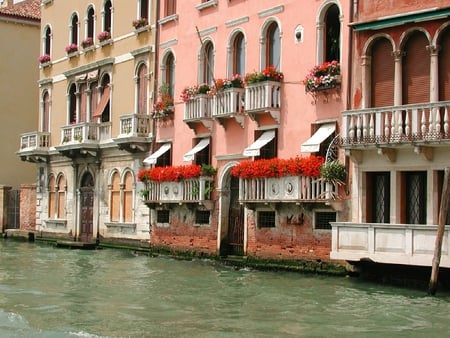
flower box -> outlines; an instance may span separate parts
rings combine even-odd
[[[108,31],[104,31],[100,32],[97,36],[97,37],[99,41],[99,42],[103,42],[111,39],[111,33]]]
[[[50,63],[51,59],[50,55],[49,54],[45,54],[40,56],[39,56],[38,60],[41,64],[45,64]]]
[[[329,62],[324,62],[323,64],[315,66],[310,70],[303,81],[303,83],[305,86],[305,91],[310,93],[335,88],[341,83],[340,65],[336,60]]]
[[[140,18],[138,19],[137,19],[132,22],[132,26],[137,30],[144,27],[149,25],[148,19],[146,18]]]
[[[84,49],[88,48],[92,46],[93,46],[94,42],[92,37],[88,37],[84,39],[81,44]]]
[[[77,45],[73,43],[65,47],[65,50],[67,54],[72,54],[77,52],[78,50],[78,45]]]

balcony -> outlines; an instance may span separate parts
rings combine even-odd
[[[343,112],[342,117],[342,147],[345,148],[355,150],[369,146],[380,148],[390,148],[401,145],[414,144],[421,153],[423,146],[430,146],[444,143],[450,146],[449,123],[449,111],[450,101],[442,101],[442,102],[419,104],[363,109]]]
[[[332,224],[332,250],[330,254],[330,258],[340,260],[353,261],[368,260],[379,263],[421,266],[431,266],[434,253],[437,225],[390,224],[378,223],[374,224],[368,223],[353,223],[337,222]],[[450,229],[449,225],[445,229],[442,245],[442,254],[440,264],[441,267],[450,268],[450,239],[449,235]]]
[[[45,162],[48,154],[50,143],[50,132],[37,132],[22,133],[20,141],[20,149],[17,153],[23,161],[36,162]]]
[[[72,158],[81,155],[87,155],[96,156],[99,145],[105,141],[110,140],[110,136],[111,122],[95,123],[97,122],[85,122],[62,127],[61,145],[57,146],[56,148],[61,154]]]
[[[324,179],[305,176],[287,176],[276,178],[239,178],[239,201],[251,208],[256,204],[265,203],[293,202],[297,203],[318,202],[330,202],[338,198],[338,184],[326,182]]]
[[[269,114],[276,123],[280,124],[281,98],[281,82],[275,81],[265,81],[249,84],[245,89],[245,112],[249,115],[251,119],[255,121],[260,125],[260,122],[263,115]]]
[[[150,181],[148,187],[148,198],[146,195],[144,203],[151,208],[154,208],[161,205],[167,206],[186,204],[191,206],[196,204],[205,206],[208,210],[212,209],[211,193],[213,189],[213,185],[214,179],[211,177],[201,176],[197,178],[185,179],[178,182],[168,181]]]
[[[228,88],[223,91],[216,94],[212,99],[212,118],[216,120],[226,129],[226,120],[234,120],[244,129],[244,118],[243,111],[244,107],[245,89],[241,88]]]
[[[151,133],[151,127],[150,123],[151,119],[151,115],[141,114],[131,114],[127,115],[120,116],[120,134],[112,140],[116,143],[120,149],[123,149],[129,152],[148,152],[152,140]]]
[[[199,125],[204,127],[211,131],[212,125],[211,111],[212,109],[212,101],[210,97],[206,94],[199,94],[194,97],[186,101],[184,107],[184,122],[192,129],[196,130]]]

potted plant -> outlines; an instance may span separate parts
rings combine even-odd
[[[49,54],[45,54],[40,56],[39,56],[38,60],[41,64],[45,64],[50,62],[51,60],[51,58]]]
[[[84,39],[81,44],[83,48],[87,48],[93,45],[93,39],[92,37],[88,37]]]
[[[211,91],[212,88],[209,85],[205,84],[202,84],[198,85],[185,87],[180,95],[181,98],[183,102],[194,99],[196,95],[207,94],[213,93]]]
[[[340,82],[341,80],[340,65],[338,61],[335,60],[330,62],[325,62],[319,65],[314,66],[308,73],[303,81],[305,88],[305,92],[313,92],[336,87]]]
[[[330,161],[332,162],[327,162],[322,165],[320,169],[320,175],[323,179],[329,183],[332,183],[343,184],[347,176],[347,174],[345,166],[337,161]]]
[[[154,104],[153,108],[152,115],[154,119],[162,118],[166,118],[171,115],[174,111],[174,100],[170,93],[170,84],[162,84],[159,88],[159,94],[157,102]]]
[[[138,29],[147,26],[149,23],[147,18],[138,18],[140,19],[133,20],[132,24],[135,29]]]
[[[78,50],[78,46],[74,43],[72,43],[68,45],[65,48],[65,50],[67,54],[71,54],[77,52]]]
[[[111,33],[108,31],[104,31],[100,32],[97,36],[98,40],[101,42],[107,41],[107,40],[111,39]]]
[[[266,81],[275,81],[280,82],[284,79],[284,74],[276,69],[276,67],[272,65],[269,65],[264,69],[260,72],[255,71],[255,72],[250,73],[246,74],[245,79],[245,83],[247,84],[251,84]]]

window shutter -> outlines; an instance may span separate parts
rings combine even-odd
[[[380,39],[374,43],[372,50],[371,84],[371,107],[382,107],[394,105],[394,59],[392,55],[392,44],[386,39]]]
[[[430,98],[430,55],[426,47],[428,44],[427,40],[424,34],[420,32],[417,32],[412,34],[407,42],[404,50],[405,54],[403,61],[403,104],[408,104],[429,102]]]

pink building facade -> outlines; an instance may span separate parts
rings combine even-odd
[[[348,220],[350,216],[347,196],[348,178],[338,183],[305,172],[295,175],[269,173],[265,175],[255,173],[264,160],[275,167],[278,161],[299,158],[311,167],[319,168],[309,156],[319,156],[329,162],[338,161],[348,173],[349,165],[338,145],[341,112],[348,109],[347,88],[350,44],[348,27],[352,8],[349,1],[330,0],[309,2],[264,0],[260,1],[208,1],[191,0],[187,1],[162,1],[159,10],[157,45],[157,68],[154,75],[160,89],[153,108],[155,138],[152,150],[144,161],[146,168],[170,166],[180,171],[189,169],[191,165],[207,165],[218,170],[214,175],[174,182],[155,179],[146,183],[146,204],[150,207],[151,244],[178,250],[188,250],[207,254],[240,255],[272,259],[328,259],[331,248],[331,222]],[[309,86],[304,83],[312,67],[322,65],[323,74],[311,74]],[[249,165],[236,174],[240,165],[249,161]]]

